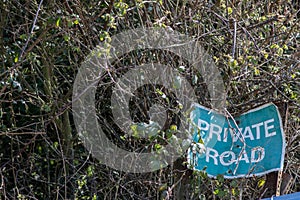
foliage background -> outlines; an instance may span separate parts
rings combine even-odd
[[[58,1],[0,0],[0,7],[0,174],[0,195],[2,199],[226,199],[256,199],[262,196],[265,177],[244,178],[235,180],[224,180],[221,176],[216,179],[209,179],[204,172],[192,172],[184,167],[181,160],[168,167],[152,173],[144,174],[131,174],[119,172],[102,165],[87,152],[78,138],[73,122],[71,106],[72,86],[80,64],[94,47],[101,42],[109,43],[110,36],[127,29],[155,26],[175,30],[199,40],[213,58],[222,75],[227,91],[227,109],[233,116],[268,102],[274,102],[279,106],[283,120],[287,144],[284,171],[292,176],[293,180],[289,192],[300,191],[300,67],[300,6],[298,0],[276,1],[262,0],[238,1],[220,0],[212,1],[190,0],[138,0],[134,1],[116,0],[87,1],[81,0],[67,1]],[[143,56],[134,58],[142,63]]]

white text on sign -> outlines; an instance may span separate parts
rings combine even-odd
[[[250,140],[258,140],[262,137],[268,138],[276,135],[276,131],[274,131],[274,119],[272,118],[262,122],[249,126],[236,128],[223,128],[218,125],[213,123],[209,123],[201,119],[198,120],[198,127],[203,131],[208,131],[208,139],[210,140],[215,136],[219,142],[236,142],[239,138],[241,141]],[[219,163],[224,166],[228,166],[234,163],[237,164],[242,161],[246,163],[255,163],[259,162],[264,159],[265,153],[265,149],[261,147],[255,147],[251,149],[251,152],[242,151],[238,157],[234,152],[230,151],[226,151],[219,154],[217,150],[208,147],[206,150],[206,163],[213,159],[214,165],[218,165]],[[232,137],[232,141],[227,138]],[[260,134],[264,132],[264,135]]]

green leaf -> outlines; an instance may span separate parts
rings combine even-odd
[[[76,25],[80,24],[79,23],[79,20],[77,18],[73,23]]]
[[[226,195],[226,191],[222,190],[219,190],[218,196],[220,197],[224,197]]]
[[[71,38],[67,35],[64,35],[63,37],[65,41],[69,41],[70,39]]]
[[[42,152],[42,147],[40,146],[38,146],[38,151],[41,152]]]
[[[20,39],[23,40],[25,40],[27,38],[27,34],[22,34],[21,36],[20,34]]]
[[[89,167],[88,165],[87,172],[87,176],[90,177],[94,174],[94,167],[90,165]]]
[[[238,190],[237,190],[234,188],[232,188],[231,191],[233,196],[237,196],[238,194]]]
[[[269,47],[272,49],[278,49],[279,47],[280,46],[276,44],[273,44]]]
[[[238,64],[237,60],[233,59],[231,60],[230,61],[230,65],[232,68],[236,68],[238,65]]]
[[[233,11],[231,7],[228,7],[227,10],[229,15],[231,15]]]
[[[238,186],[238,182],[234,180],[232,182],[231,180],[230,186],[233,187],[237,187]]]
[[[254,67],[254,74],[256,75],[260,75],[260,70],[258,68]]]
[[[218,195],[220,191],[218,190],[220,189],[216,189],[216,191],[215,189],[213,193],[216,195]]]
[[[19,55],[17,54],[14,59],[14,62],[17,63],[19,59]]]
[[[284,51],[283,48],[278,48],[277,50],[277,54],[280,56],[282,56]]]
[[[58,18],[56,21],[56,27],[59,27],[60,25],[61,18]]]
[[[167,139],[171,138],[173,134],[172,133],[171,131],[166,131],[166,137]]]
[[[163,147],[159,144],[155,144],[155,149],[158,150],[162,148]]]
[[[258,186],[260,189],[263,185],[264,187],[265,181],[264,179],[260,179],[258,182]]]
[[[269,56],[269,54],[267,53],[266,54],[265,52],[264,57],[266,60]]]
[[[201,137],[200,137],[198,141],[199,142],[197,143],[204,144],[204,142]]]
[[[177,126],[175,125],[171,125],[170,128],[171,131],[177,131]]]
[[[57,149],[59,144],[57,141],[53,143],[53,147]]]
[[[130,128],[133,132],[137,131],[137,124],[134,124],[130,126]]]
[[[224,176],[222,175],[217,175],[217,180],[221,183],[225,182],[224,181]]]
[[[126,136],[120,136],[120,139],[124,141],[126,140]]]
[[[163,95],[164,94],[161,90],[157,88],[156,91],[159,95]]]
[[[68,21],[67,25],[69,26],[67,27],[72,27],[73,26],[73,22],[72,21]]]
[[[166,183],[164,184],[163,184],[159,187],[159,191],[162,191],[167,189],[168,184]]]
[[[296,74],[295,73],[291,75],[291,78],[294,79],[296,78]]]
[[[179,66],[179,70],[180,72],[184,72],[185,70],[185,66]]]

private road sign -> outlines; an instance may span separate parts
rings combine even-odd
[[[259,176],[274,171],[282,170],[285,151],[285,141],[281,118],[278,109],[273,103],[270,103],[249,111],[233,119],[229,116],[226,116],[215,112],[198,104],[194,104],[194,108],[191,114],[192,123],[191,130],[193,133],[193,144],[188,153],[188,162],[191,167],[196,170],[205,170],[210,177],[215,177],[218,175],[224,175],[225,178],[249,177],[255,175]]]

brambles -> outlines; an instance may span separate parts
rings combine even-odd
[[[124,30],[140,27],[163,27],[169,30],[175,30],[197,39],[213,58],[222,75],[227,91],[227,108],[234,116],[268,102],[274,102],[281,108],[287,143],[284,171],[295,177],[290,192],[300,191],[299,178],[300,101],[299,26],[299,6],[296,1],[211,1],[145,1],[141,0],[131,1],[44,1],[36,17],[40,1],[0,1],[0,130],[0,194],[2,198],[13,199],[46,199],[156,199],[162,196],[177,199],[199,199],[203,198],[238,199],[240,195],[245,199],[260,198],[264,177],[232,180],[218,179],[209,179],[204,172],[192,172],[177,163],[153,173],[141,174],[131,174],[115,171],[94,160],[84,148],[74,125],[71,108],[73,83],[80,64],[95,46],[101,42],[109,46],[111,36]],[[120,66],[142,64],[152,60],[171,64],[185,71],[188,79],[195,88],[199,103],[209,107],[207,89],[200,75],[190,70],[188,63],[167,52],[157,52],[137,51],[121,61]],[[126,143],[116,127],[107,126],[107,134],[116,133],[115,142],[126,147]],[[131,150],[144,145],[137,141],[129,141]],[[170,123],[166,133],[168,138],[176,129]],[[105,99],[108,94],[104,89],[97,94]],[[162,142],[153,144],[153,148],[162,149]],[[164,90],[157,90],[157,95],[163,96]],[[114,83],[109,78],[107,83]]]

